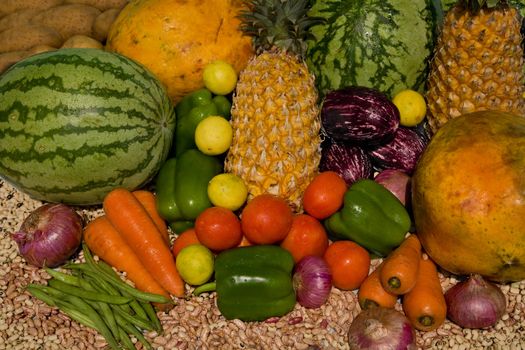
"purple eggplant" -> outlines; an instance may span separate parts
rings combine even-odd
[[[390,141],[373,148],[368,148],[368,153],[376,167],[382,169],[390,168],[391,169],[397,169],[411,175],[415,169],[418,160],[426,146],[424,139],[417,133],[413,129],[401,126],[396,131],[393,139]]]
[[[376,144],[392,137],[399,126],[400,118],[398,109],[384,94],[376,90],[365,87],[355,87],[353,86],[329,92],[324,99],[321,112],[322,125],[325,132],[328,136],[337,141],[351,142],[363,144]]]
[[[319,169],[322,171],[333,171],[339,174],[349,186],[356,181],[363,178],[371,178],[373,174],[373,169],[371,159],[363,148],[355,145],[344,143],[340,143],[333,140],[323,142],[322,153]]]

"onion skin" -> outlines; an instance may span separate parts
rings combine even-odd
[[[352,350],[416,350],[416,332],[405,315],[394,309],[384,308],[379,306],[367,309],[360,312],[353,321],[350,327],[348,335],[350,348]]]
[[[56,267],[64,263],[77,251],[81,244],[83,228],[82,219],[73,209],[64,204],[58,203],[52,204],[45,204],[33,211],[24,221],[21,226],[19,231],[11,234],[11,238],[17,243],[20,253],[29,264],[38,267],[42,267],[46,266],[52,268]]]
[[[312,255],[308,255],[303,258],[296,264],[293,279],[293,285],[295,290],[298,303],[306,308],[317,308],[323,305],[328,300],[332,285],[332,277],[330,269],[328,265],[322,257]]]
[[[445,294],[445,298],[447,305],[447,315],[450,320],[456,324],[464,328],[479,329],[494,326],[506,312],[506,300],[505,296],[499,287],[487,281],[481,275],[475,274],[470,276],[467,280],[459,282],[448,290]]]
[[[403,171],[396,169],[385,169],[380,172],[375,176],[374,180],[382,185],[395,195],[401,202],[405,207],[409,201],[410,197],[410,183],[411,177]]]

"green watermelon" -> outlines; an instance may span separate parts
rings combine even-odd
[[[428,70],[428,65],[437,36],[437,27],[443,14],[439,0],[316,0],[309,12],[310,16],[326,18],[325,22],[311,28],[312,38],[308,40],[307,61],[310,70],[316,77],[316,83],[322,97],[329,91],[348,86],[363,86],[376,89],[391,97],[401,90],[408,88],[423,92]]]
[[[77,205],[99,204],[110,190],[121,186],[132,191],[144,185],[153,178],[168,155],[172,141],[175,125],[174,109],[165,89],[153,75],[142,66],[123,56],[96,49],[61,49],[56,51],[39,54],[18,62],[0,76],[0,176],[22,191],[39,200]]]

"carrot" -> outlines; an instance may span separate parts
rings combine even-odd
[[[170,243],[170,240],[167,225],[163,218],[159,214],[157,210],[156,204],[156,200],[155,196],[152,192],[144,190],[138,190],[132,192],[133,194],[146,210],[162,235],[163,239],[169,247]]]
[[[422,331],[430,331],[439,328],[444,322],[446,317],[447,309],[445,298],[440,282],[436,266],[431,259],[421,256],[417,280],[415,285],[410,292],[406,293],[403,297],[402,305],[406,316],[415,328]]]
[[[378,306],[389,308],[393,308],[397,301],[397,296],[386,291],[381,284],[380,279],[380,273],[383,263],[381,263],[378,267],[369,274],[361,284],[358,291],[358,300],[362,309],[367,309],[371,307]]]
[[[109,221],[105,215],[102,215],[89,222],[84,229],[84,239],[89,249],[101,259],[118,270],[126,273],[126,277],[134,283],[136,288],[143,291],[162,295],[168,298],[170,297],[166,290],[160,286],[146,269],[137,256],[126,243],[122,237]]]
[[[417,236],[412,234],[406,238],[399,247],[398,247],[384,259],[380,274],[380,278],[382,285],[387,292],[398,295],[405,294],[413,288],[416,282],[419,268],[419,263],[421,255],[421,244]]]
[[[103,204],[104,211],[107,217],[138,257],[145,267],[160,285],[170,293],[178,297],[183,297],[185,285],[176,268],[174,257],[162,238],[160,233],[157,227],[145,209],[129,190],[122,188],[117,188],[108,193],[104,199]]]

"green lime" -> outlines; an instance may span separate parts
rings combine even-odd
[[[209,116],[200,121],[195,130],[195,142],[199,150],[205,154],[210,155],[218,155],[227,151],[232,143],[233,135],[233,130],[228,120],[227,120],[221,116]]]
[[[184,248],[177,254],[176,261],[176,267],[182,279],[187,283],[194,286],[200,285],[208,281],[211,277],[214,271],[214,257],[212,252],[205,246],[201,244],[192,244]]]
[[[226,95],[232,92],[236,86],[237,80],[237,74],[233,66],[226,62],[221,60],[215,60],[205,66],[203,73],[203,79],[205,87],[215,94],[220,95]]]
[[[425,118],[426,114],[426,102],[423,96],[418,92],[410,89],[406,89],[401,91],[395,95],[392,101],[396,106],[400,113],[400,124],[403,126],[410,127],[415,126],[421,122]]]
[[[230,173],[224,173],[214,176],[209,182],[207,190],[208,196],[213,205],[226,208],[234,211],[240,208],[246,201],[248,194],[248,189],[243,180],[237,175]]]

